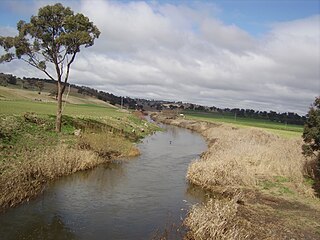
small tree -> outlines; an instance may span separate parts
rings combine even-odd
[[[0,57],[0,62],[9,62],[15,59],[20,59],[43,72],[51,79],[57,81],[57,102],[56,131],[61,132],[62,102],[62,98],[70,72],[70,68],[81,46],[89,47],[93,45],[95,38],[99,38],[100,32],[98,29],[87,17],[80,13],[75,14],[69,7],[64,7],[62,4],[58,3],[54,5],[49,5],[39,9],[38,15],[32,16],[29,23],[22,21],[18,22],[17,27],[19,34],[15,37],[0,37],[0,44],[4,49],[6,53]],[[48,63],[53,66],[54,76],[47,67]]]
[[[315,100],[308,113],[306,122],[304,126],[303,137],[303,139],[305,143],[302,147],[303,151],[303,154],[307,156],[312,156],[312,155],[316,156],[320,164],[320,96],[315,99]]]

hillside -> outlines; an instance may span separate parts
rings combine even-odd
[[[5,87],[0,85],[0,100],[19,100],[41,102],[53,103],[56,102],[55,97],[51,92],[50,94],[50,88],[54,87],[53,84],[45,84],[48,86],[39,93],[37,89],[23,89],[19,88],[19,85],[9,85]],[[75,104],[94,104],[109,107],[116,108],[115,106],[108,103],[104,101],[100,100],[95,97],[85,95],[77,93],[76,89],[71,88],[68,97],[66,92],[64,95],[63,101],[68,103]]]

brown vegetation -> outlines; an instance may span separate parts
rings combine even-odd
[[[160,115],[152,116],[162,122],[190,129],[199,132],[206,138],[208,145],[208,150],[202,154],[200,159],[190,163],[187,175],[188,181],[212,192],[212,196],[209,201],[192,207],[185,221],[186,226],[190,229],[188,237],[193,239],[318,239],[320,235],[320,226],[318,222],[320,218],[320,201],[315,198],[312,186],[307,180],[314,178],[314,160],[304,158],[301,152],[302,139],[285,139],[255,128],[237,128],[225,125],[179,119],[169,119]]]
[[[1,190],[0,201],[0,210],[4,210],[5,208],[14,206],[24,201],[27,201],[41,192],[48,181],[55,179],[61,176],[70,174],[77,171],[91,168],[105,161],[104,159],[97,157],[97,155],[90,151],[74,149],[64,145],[59,145],[59,152],[56,147],[47,149],[41,152],[40,151],[26,152],[24,154],[25,159],[18,161],[12,161],[6,164],[1,165],[0,192]]]

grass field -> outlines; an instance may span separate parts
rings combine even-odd
[[[11,87],[6,87],[0,86],[0,100],[26,101],[35,101],[37,100],[42,102],[51,103],[55,103],[56,101],[50,93],[48,87],[47,91],[43,91],[40,95],[36,89],[21,89],[14,85],[10,86]],[[63,96],[63,100],[68,103],[75,104],[91,104],[105,106],[113,108],[117,108],[116,107],[108,103],[93,97],[88,96],[77,93],[72,87],[70,93],[67,98],[66,96],[67,90]]]
[[[288,137],[298,137],[302,136],[303,126],[286,124],[273,122],[261,119],[243,118],[237,117],[235,120],[234,116],[211,113],[191,112],[189,111],[184,113],[187,119],[201,120],[206,121],[218,123],[225,123],[235,125],[239,127],[253,127],[265,129],[266,131],[274,133],[281,136]]]
[[[19,114],[27,112],[34,112],[38,114],[56,114],[57,104],[52,102],[39,102],[24,100],[15,100],[1,101],[0,99],[0,114]],[[123,115],[123,113],[118,112],[117,109],[106,106],[103,106],[95,104],[72,104],[68,103],[64,105],[64,110],[63,114],[75,116],[94,117],[99,117],[110,116],[110,114],[115,115],[113,116],[119,115]]]
[[[0,86],[0,114],[10,115],[15,114],[19,115],[28,112],[44,115],[55,115],[57,108],[56,100],[49,93],[44,91],[40,94],[35,90],[30,90]],[[64,99],[63,108],[63,114],[78,117],[108,117],[113,116],[115,117],[124,115],[124,113],[119,112],[117,108],[107,103],[92,97],[82,95],[73,91],[70,94],[67,99],[64,94]]]

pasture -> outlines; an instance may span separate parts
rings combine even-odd
[[[303,130],[303,126],[297,125],[286,124],[260,119],[235,117],[231,115],[224,115],[217,113],[207,113],[191,111],[184,112],[187,119],[194,120],[199,120],[217,123],[221,123],[230,124],[239,127],[251,127],[260,128],[265,130],[276,134],[280,136],[292,138],[290,137],[301,137]]]

